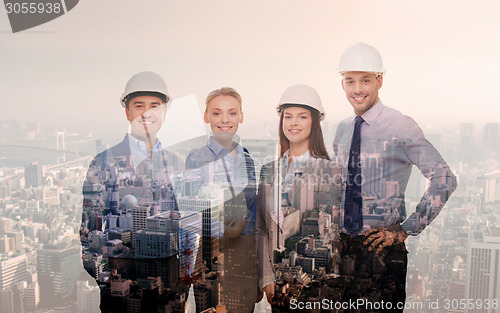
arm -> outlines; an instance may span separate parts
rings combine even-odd
[[[409,119],[408,124],[409,139],[405,147],[405,152],[410,162],[418,167],[420,171],[429,181],[429,186],[421,199],[414,212],[401,224],[401,228],[407,233],[411,235],[417,235],[429,224],[434,220],[457,186],[457,181],[456,177],[440,154],[428,140],[424,136],[423,132],[411,118],[407,117]]]
[[[415,211],[402,223],[398,223],[388,226],[370,229],[365,235],[367,238],[363,244],[370,245],[369,250],[375,250],[379,252],[386,246],[394,245],[405,240],[410,235],[417,235],[429,224],[433,221],[457,186],[457,181],[455,176],[447,164],[439,153],[434,147],[424,136],[422,131],[413,119],[406,116],[401,116],[399,121],[393,127],[392,131],[399,136],[397,145],[398,157],[394,163],[401,167],[400,164],[407,164],[406,169],[401,170],[397,175],[403,176],[403,178],[400,182],[406,187],[412,165],[417,166],[422,174],[429,180],[429,186],[417,206]],[[408,177],[401,173],[408,170]],[[405,137],[400,137],[402,133]],[[400,205],[404,206],[404,202]]]

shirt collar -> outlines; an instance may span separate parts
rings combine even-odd
[[[135,168],[143,161],[147,158],[149,157],[147,150],[146,145],[143,141],[139,140],[131,135],[127,133],[129,143],[130,151],[132,156],[132,160]],[[162,150],[162,145],[159,139],[158,138],[155,144],[152,149],[152,153],[154,153],[158,152]]]
[[[208,142],[208,146],[213,153],[218,156],[222,153],[226,154],[229,152],[226,148],[221,145],[211,136]],[[234,150],[235,148],[238,156],[239,155],[243,153],[243,148],[237,142],[233,141]],[[237,139],[236,135],[234,139]]]
[[[376,104],[367,111],[361,115],[365,123],[369,126],[374,122],[381,113],[385,106],[384,106],[380,100],[376,103]],[[355,116],[353,116],[352,120],[353,125],[355,121]]]
[[[384,107],[384,106],[380,100],[376,103],[376,104],[361,116],[364,120],[368,126],[374,122],[381,113]]]
[[[308,149],[306,152],[299,156],[294,157],[293,160],[297,161],[301,163],[302,163],[308,160],[312,157]],[[289,150],[287,150],[283,155],[283,159],[287,161],[289,157]]]

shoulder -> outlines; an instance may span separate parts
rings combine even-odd
[[[127,138],[123,140],[123,141],[112,147],[103,151],[95,156],[92,162],[92,164],[96,165],[100,164],[102,165],[115,162],[117,158],[126,156],[130,154],[130,149]]]
[[[338,125],[341,126],[347,125],[351,123],[352,123],[353,119],[353,118],[354,117],[350,116],[346,118],[344,118],[344,119],[340,121]]]
[[[423,132],[415,120],[409,116],[402,113],[400,111],[390,107],[385,106],[381,114],[380,122],[383,123],[383,126],[393,130],[391,131],[398,137],[404,136],[413,137],[417,136],[418,137],[423,136]]]
[[[188,155],[186,159],[186,168],[190,169],[202,167],[204,165],[214,161],[216,157],[207,145],[204,146],[200,148],[194,149],[188,154]]]
[[[340,121],[337,127],[337,133],[348,127],[353,125],[353,117],[351,116]]]

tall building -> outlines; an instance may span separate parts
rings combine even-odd
[[[365,164],[368,177],[377,177],[375,178],[383,177],[383,173],[382,158],[378,155],[370,155],[365,158]],[[382,192],[382,179],[378,180],[373,180],[378,183],[374,183],[368,184],[368,189],[363,191],[366,195],[373,196],[380,195]]]
[[[211,269],[214,258],[218,257],[219,253],[219,239],[223,233],[223,220],[222,212],[223,198],[203,198],[183,197],[179,199],[179,210],[186,212],[198,212],[202,214],[202,259],[206,262],[207,267]]]
[[[497,156],[500,150],[500,123],[487,123],[483,128],[483,134],[482,141],[484,157],[487,158],[491,158]]]
[[[58,153],[57,162],[58,163],[64,162],[66,161],[65,148],[65,131],[59,132],[60,131],[56,132],[56,145],[57,151],[62,151]]]
[[[38,282],[33,282],[29,284],[25,288],[24,292],[25,300],[24,298],[25,304],[25,309],[33,311],[37,309],[40,302],[40,290]]]
[[[192,275],[195,270],[201,267],[201,259],[197,256],[202,230],[201,214],[196,212],[190,212],[168,211],[146,218],[144,229],[138,230],[136,234],[136,253],[137,259],[136,263],[138,279],[147,279],[153,277],[161,277],[161,280],[165,287],[170,287],[174,285],[178,282],[178,273],[181,277],[187,274]],[[178,269],[185,269],[185,272],[180,273]]]
[[[134,248],[136,245],[136,233],[140,230],[144,230],[146,227],[146,219],[149,217],[154,215],[159,212],[159,208],[155,208],[155,206],[150,204],[146,204],[134,207],[132,210],[132,241]]]
[[[14,302],[12,290],[10,288],[6,289],[0,289],[0,311],[3,313],[12,313],[14,308]]]
[[[468,262],[466,284],[465,298],[470,299],[500,299],[500,228],[496,227],[489,227],[479,231],[471,231],[469,235]],[[477,313],[475,312],[489,313],[498,312],[498,306],[495,308],[490,305],[487,310],[485,305],[481,308],[477,307],[473,309],[468,309],[466,313]]]
[[[41,293],[41,305],[52,305],[62,303],[74,292],[77,279],[82,271],[80,252],[81,247],[76,245],[67,247],[53,246],[49,246],[39,250],[37,256],[37,267],[39,282]]]
[[[497,182],[498,180],[497,175],[491,175],[479,175],[475,178],[474,182],[474,186],[478,187],[482,189],[481,196],[483,204],[490,203],[500,200],[500,195],[497,190],[499,185]],[[486,210],[486,207],[481,208]]]
[[[42,167],[38,162],[34,162],[29,164],[25,165],[25,186],[26,188],[33,187],[37,187],[42,186]]]
[[[176,236],[176,244],[179,250],[179,258],[184,266],[192,266],[191,270],[194,270],[195,263],[201,263],[197,258],[196,254],[198,250],[202,233],[202,215],[197,212],[189,212],[169,211],[151,217],[146,220],[146,230],[155,232],[174,233]]]
[[[0,236],[0,254],[6,253],[10,251],[10,244],[9,239],[6,234],[2,236]]]
[[[4,290],[17,283],[22,281],[26,281],[28,277],[27,276],[28,271],[27,268],[27,259],[26,255],[17,255],[13,256],[0,256],[0,290]]]
[[[461,123],[459,127],[459,136],[460,140],[459,145],[459,160],[464,162],[468,162],[473,161],[474,157],[474,133],[475,129],[474,128],[474,124],[470,123]]]
[[[98,286],[90,286],[88,281],[78,281],[76,286],[77,290],[77,313],[96,313],[100,312],[99,306],[100,300],[100,294]]]
[[[157,231],[139,230],[136,234],[136,245],[135,250],[137,258],[165,258],[178,255],[178,248],[178,244],[176,236],[176,231],[164,232]]]

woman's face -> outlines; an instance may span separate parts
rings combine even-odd
[[[311,112],[307,109],[299,107],[289,107],[283,110],[283,123],[282,128],[286,138],[290,141],[290,145],[299,144],[309,144],[309,138],[311,131],[312,121]]]
[[[243,113],[241,109],[241,105],[234,97],[221,95],[214,98],[208,103],[204,117],[204,122],[209,123],[214,136],[233,136],[238,129],[239,124],[243,122]]]

